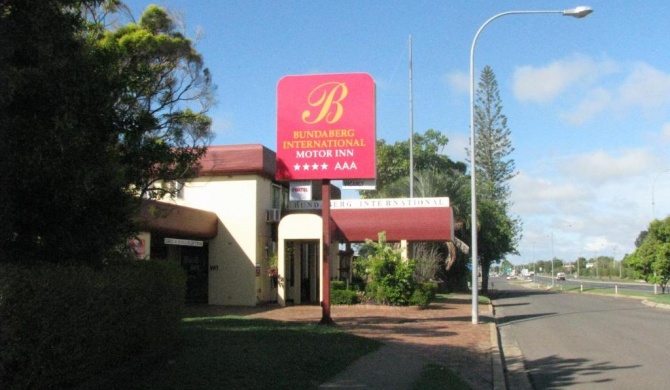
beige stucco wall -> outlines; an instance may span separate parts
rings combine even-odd
[[[272,207],[272,182],[259,176],[248,175],[227,177],[201,177],[186,184],[183,198],[178,203],[185,206],[207,210],[216,213],[219,219],[218,236],[209,242],[209,304],[220,305],[236,305],[253,306],[265,296],[269,296],[269,278],[262,276],[258,282],[255,271],[257,264],[265,265],[267,256],[265,249],[270,237],[270,228],[265,221],[265,210]]]
[[[319,276],[321,276],[323,271],[323,226],[321,217],[314,214],[293,214],[282,218],[279,225],[278,246],[278,252],[279,256],[278,265],[280,282],[278,288],[277,296],[277,300],[280,305],[285,306],[288,293],[287,288],[291,288],[281,281],[286,279],[284,272],[287,268],[287,261],[295,261],[295,259],[285,259],[285,245],[286,241],[296,240],[300,241],[305,240],[313,240],[319,242],[319,253],[318,268]],[[332,242],[330,249],[330,271],[331,277],[336,276],[332,269],[337,269],[338,265],[338,242]],[[292,296],[296,299],[296,303],[300,303],[299,298],[299,283],[295,283],[294,290]],[[319,290],[319,301],[323,301],[323,283],[320,283]],[[297,265],[295,278],[300,281],[300,267]]]

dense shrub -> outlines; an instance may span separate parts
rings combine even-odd
[[[0,270],[0,389],[31,389],[72,387],[102,373],[120,366],[133,357],[152,353],[161,348],[173,346],[181,339],[181,321],[185,289],[185,275],[178,265],[165,262],[138,261],[112,265],[99,269],[83,266],[42,265],[38,267],[3,266]]]
[[[367,288],[370,297],[381,304],[398,305],[409,305],[414,289],[414,284],[413,277],[415,266],[413,260],[403,260],[400,251],[393,249],[386,244],[384,233],[379,233],[379,242],[366,241],[366,245],[370,254],[365,261],[367,275],[368,279]]]
[[[347,289],[347,285],[346,281],[335,280],[330,282],[331,288],[331,290],[335,291],[338,290],[345,290]]]
[[[426,308],[434,299],[436,295],[438,288],[438,282],[425,282],[416,286],[411,298],[410,299],[410,305],[414,305],[418,306],[422,308]]]
[[[338,289],[340,290],[335,290],[331,291],[331,304],[336,305],[349,305],[361,303],[359,297],[356,291]]]

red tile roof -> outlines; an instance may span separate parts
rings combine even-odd
[[[260,144],[245,144],[243,145],[219,145],[209,146],[206,153],[200,160],[202,167],[200,171],[200,176],[230,176],[237,175],[254,174],[274,180],[276,167],[276,153]]]
[[[141,203],[139,216],[137,218],[141,230],[154,233],[158,233],[177,238],[187,238],[207,240],[217,236],[219,219],[215,213],[207,211],[173,204],[169,203],[143,199]]]

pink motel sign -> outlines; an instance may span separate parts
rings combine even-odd
[[[276,180],[359,179],[372,179],[376,177],[376,139],[375,86],[372,77],[365,73],[347,73],[341,74],[302,75],[284,77],[279,81],[277,91],[277,161]]]

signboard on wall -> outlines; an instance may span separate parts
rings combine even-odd
[[[290,183],[289,196],[289,201],[307,201],[312,200],[312,181],[293,181]]]
[[[372,77],[364,73],[349,73],[347,74],[333,74],[290,76],[283,77],[278,83],[277,96],[277,164],[276,180],[371,179],[376,177],[375,88]]]
[[[343,180],[343,184],[342,189],[349,190],[376,190],[376,179],[349,179],[347,180]]]
[[[352,199],[330,200],[330,209],[373,209],[396,208],[431,208],[450,207],[450,201],[448,197],[433,197],[431,198],[382,198],[360,199]],[[321,209],[323,203],[319,200],[314,201],[290,201],[288,205],[288,210],[316,210]]]
[[[189,246],[198,247],[203,247],[205,242],[198,240],[179,239],[175,238],[165,238],[164,240],[164,244],[169,245]]]

